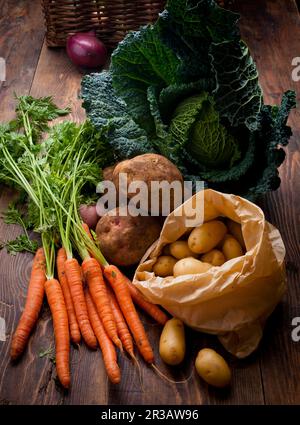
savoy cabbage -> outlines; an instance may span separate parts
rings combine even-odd
[[[117,161],[148,152],[155,152],[163,154],[175,163],[187,178],[204,180],[208,186],[223,191],[239,194],[253,200],[270,190],[276,189],[280,183],[278,168],[285,156],[282,146],[286,145],[291,135],[291,130],[286,124],[290,110],[295,107],[295,93],[291,91],[284,93],[280,107],[264,105],[262,93],[258,80],[258,72],[247,46],[241,39],[238,24],[239,15],[221,8],[212,0],[169,0],[165,10],[154,25],[149,25],[129,34],[118,46],[113,53],[110,69],[99,74],[91,74],[83,78],[82,89],[83,104],[90,119],[105,135]]]

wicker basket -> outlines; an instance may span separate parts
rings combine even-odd
[[[46,38],[48,46],[52,47],[65,46],[66,40],[69,35],[74,33],[95,30],[98,37],[105,43],[108,48],[114,48],[118,42],[122,40],[128,31],[137,29],[141,26],[156,20],[159,12],[163,10],[166,0],[77,0],[42,0],[42,4],[46,23]],[[229,1],[218,1],[223,5]]]

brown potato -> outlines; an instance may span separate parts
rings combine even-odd
[[[214,249],[201,256],[201,261],[208,263],[214,266],[220,266],[224,264],[226,260],[224,255],[220,250]]]
[[[163,277],[171,276],[173,275],[173,271],[174,265],[175,265],[177,260],[174,257],[170,256],[164,255],[159,257],[153,267],[153,271],[156,276]]]
[[[180,172],[176,166],[166,158],[157,154],[143,154],[135,157],[131,159],[120,162],[115,168],[113,172],[113,181],[116,186],[118,194],[120,192],[119,179],[120,173],[127,173],[127,189],[132,182],[139,181],[145,182],[148,188],[148,212],[151,208],[151,182],[155,181],[160,182],[165,181],[169,183],[176,181],[180,182],[181,188],[183,185],[183,178]],[[158,202],[158,210],[157,212],[161,214],[163,211],[163,207],[166,203],[162,196],[161,191],[159,191],[157,200]],[[170,212],[174,209],[175,198],[172,189],[170,192]],[[133,193],[128,193],[128,199],[132,199],[138,192]],[[183,201],[181,196],[180,203]]]
[[[227,231],[225,224],[219,220],[211,220],[213,221],[206,222],[199,226],[194,229],[191,233],[188,239],[188,245],[191,250],[195,253],[199,254],[203,254],[208,252],[215,248],[218,243],[223,239]]]
[[[226,222],[229,231],[232,235],[232,236],[236,238],[239,243],[244,250],[246,249],[244,240],[241,227],[241,224],[236,222],[229,219],[228,218],[227,223]]]
[[[226,235],[223,242],[222,249],[224,255],[227,261],[231,259],[239,257],[244,255],[243,250],[241,246],[237,240],[232,236],[230,235]]]
[[[222,356],[221,357],[218,353],[211,349],[206,348],[199,351],[195,362],[195,366],[198,373],[200,377],[208,383],[208,384],[218,388],[222,388],[228,386],[231,380],[231,372],[229,367],[227,363]]]
[[[182,362],[185,356],[186,349],[185,336],[184,325],[182,321],[176,318],[172,318],[166,323],[161,334],[159,345],[159,352],[160,356],[165,363],[172,366],[176,366]]]
[[[116,208],[103,216],[98,222],[96,229],[97,236],[101,250],[106,259],[113,264],[120,266],[130,266],[138,263],[150,245],[159,237],[161,226],[159,222],[155,217],[143,216],[133,217],[129,215],[125,216],[120,215],[120,209]]]
[[[107,167],[106,166],[103,170],[103,180],[112,181],[113,181],[113,173],[115,168],[117,164],[114,164],[114,165]]]
[[[173,269],[173,273],[174,277],[191,274],[198,274],[207,272],[212,266],[211,264],[205,263],[196,259],[192,257],[188,257],[180,260],[176,262]]]
[[[187,241],[180,240],[170,244],[170,252],[172,256],[179,260],[187,257],[191,257],[196,256],[189,248]]]

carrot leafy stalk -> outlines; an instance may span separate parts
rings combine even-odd
[[[25,348],[31,332],[37,321],[42,305],[44,294],[44,285],[46,280],[45,257],[43,248],[39,248],[36,253],[34,258],[33,263],[25,307],[15,332],[12,339],[11,348],[11,357],[15,360],[21,355]]]

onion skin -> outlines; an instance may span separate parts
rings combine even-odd
[[[79,33],[69,36],[68,38],[66,47],[68,56],[75,65],[85,68],[89,68],[93,69],[101,67],[104,65],[107,59],[107,50],[104,44],[98,39],[93,31],[85,33]]]
[[[79,208],[79,212],[82,219],[91,229],[95,229],[98,221],[99,217],[96,210],[96,205],[89,205],[82,204]]]

